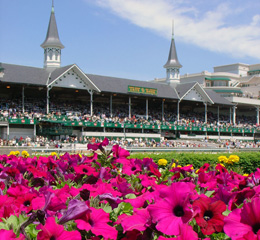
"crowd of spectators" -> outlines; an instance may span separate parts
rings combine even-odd
[[[109,140],[109,146],[117,144],[123,147],[140,147],[163,148],[224,148],[229,149],[256,148],[260,148],[260,142],[246,141],[237,140],[231,139],[232,140],[223,139],[219,138],[218,141],[205,139],[201,140],[169,140],[165,139],[163,140],[147,139],[137,138],[132,139],[128,138],[113,138]],[[79,138],[75,137],[68,137],[58,140],[51,140],[46,137],[42,136],[37,136],[36,139],[31,139],[30,137],[22,138],[23,137],[18,138],[14,137],[15,138],[9,140],[5,140],[0,138],[0,146],[32,147],[37,148],[41,147],[54,149],[55,148],[61,149],[64,148],[75,148],[76,144],[78,146],[87,148],[87,144],[100,143],[102,139],[94,137],[88,137],[84,136]]]
[[[205,124],[205,114],[203,111],[199,112],[181,112],[180,115],[178,122],[177,120],[176,108],[172,111],[165,109],[164,114],[164,118],[162,118],[162,110],[158,107],[154,106],[149,109],[148,117],[147,119],[144,107],[136,106],[132,110],[131,117],[129,117],[129,110],[127,106],[123,105],[118,105],[113,109],[112,116],[111,114],[109,104],[105,103],[95,103],[93,109],[93,113],[91,117],[89,103],[85,102],[61,101],[51,101],[50,104],[49,114],[46,114],[46,104],[44,100],[28,99],[24,102],[24,110],[22,106],[21,100],[16,100],[0,99],[0,120],[5,121],[9,118],[34,119],[42,120],[45,119],[49,120],[78,121],[103,122],[116,123],[127,123],[149,125],[168,125],[172,124],[184,126],[192,126],[203,127],[201,126],[226,128],[231,127],[239,127],[249,129],[256,128],[260,129],[260,126],[256,125],[256,116],[251,116],[237,115],[236,120],[236,124],[230,123],[229,115],[220,115],[218,120],[217,115],[210,112],[207,113],[207,121]]]

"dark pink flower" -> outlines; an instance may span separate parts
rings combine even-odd
[[[78,219],[75,220],[75,221],[77,225],[78,229],[83,230],[90,231],[97,236],[101,235],[102,236],[104,237],[104,240],[110,239],[115,240],[113,239],[117,239],[117,230],[108,224],[110,220],[109,219],[109,214],[107,213],[102,209],[100,209],[90,208],[92,212],[88,212],[83,216],[82,216]]]
[[[44,226],[40,224],[37,229],[41,229],[37,236],[37,240],[72,240],[70,239],[77,240],[81,240],[81,234],[77,231],[66,231],[64,230],[64,226],[57,224],[54,217],[48,217]]]
[[[198,207],[200,211],[196,214],[195,219],[197,223],[200,227],[203,234],[208,235],[212,234],[216,232],[221,232],[223,228],[224,224],[224,216],[221,214],[226,210],[226,206],[225,203],[219,200],[214,202],[211,202],[211,198],[209,198],[205,196],[204,196],[199,199],[194,201],[193,206],[193,208]]]
[[[245,203],[242,208],[243,209],[236,209],[231,212],[224,220],[225,223],[224,228],[224,232],[233,240],[237,240],[242,238],[245,236],[254,236],[254,238],[257,237],[260,239],[260,197],[254,197],[256,198],[252,198],[251,202]]]
[[[163,233],[169,235],[180,235],[180,229],[181,225],[186,224],[192,219],[193,215],[193,211],[189,202],[191,195],[194,190],[195,186],[191,183],[181,182],[177,182],[168,187],[164,188],[160,190],[160,199],[156,201],[156,203],[148,206],[148,210],[150,213],[153,222],[156,223],[156,228]]]
[[[87,145],[88,149],[90,149],[94,150],[94,151],[99,149],[102,150],[103,148],[103,146],[107,146],[109,143],[108,139],[106,138],[100,143],[89,144]]]
[[[71,220],[73,220],[79,218],[85,214],[90,210],[86,203],[79,200],[74,199],[70,201],[68,205],[68,209],[67,210],[59,220],[59,223],[62,224],[63,224]]]

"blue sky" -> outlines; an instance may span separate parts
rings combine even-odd
[[[165,70],[163,66],[167,61],[170,45],[172,30],[172,19],[174,19],[174,29],[175,41],[179,60],[182,65],[181,74],[190,73],[196,73],[206,70],[212,72],[214,66],[236,63],[256,64],[260,62],[260,0],[254,0],[171,0],[54,0],[55,14],[61,42],[66,46],[62,51],[62,66],[75,63],[86,73],[95,74],[141,80],[148,80],[165,77]],[[45,40],[51,9],[51,0],[0,0],[0,21],[1,25],[0,44],[0,62],[39,67],[43,67],[43,49],[39,46]]]

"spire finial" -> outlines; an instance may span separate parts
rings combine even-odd
[[[172,19],[172,40],[174,37],[174,19]]]
[[[52,11],[54,14],[54,0],[52,0]]]

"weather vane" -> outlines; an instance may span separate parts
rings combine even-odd
[[[172,19],[172,38],[174,38],[174,19]]]

